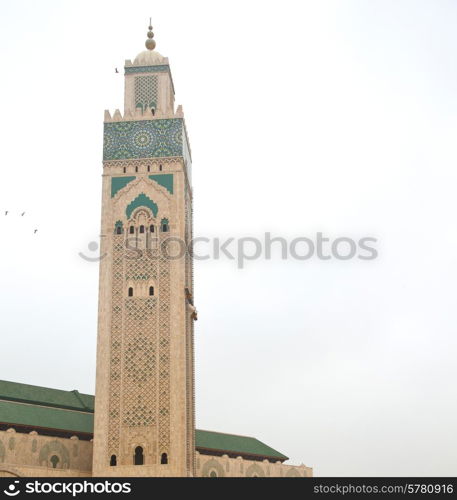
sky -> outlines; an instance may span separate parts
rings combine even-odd
[[[450,0],[233,1],[44,1],[3,0],[0,27],[2,114],[0,129],[3,145],[0,188],[0,331],[2,341],[0,379],[94,394],[98,280],[98,265],[80,258],[79,253],[94,254],[87,246],[98,239],[100,229],[103,111],[123,108],[123,63],[143,50],[148,21],[151,16],[159,52],[170,59],[178,104],[183,104],[193,157],[195,236],[230,238],[274,236],[315,239],[319,231],[331,239],[376,237],[377,259],[338,260],[261,258],[247,262],[241,270],[230,258],[195,262],[195,302],[200,316],[196,326],[196,403],[198,428],[254,436],[290,457],[290,463],[312,466],[316,476],[457,476],[457,332],[456,284],[457,280],[456,173],[457,93],[457,4]]]

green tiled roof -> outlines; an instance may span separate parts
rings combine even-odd
[[[255,438],[251,437],[229,434],[222,433],[197,429],[195,438],[196,442],[196,448],[202,448],[210,450],[226,451],[243,455],[255,455],[276,458],[279,460],[286,460],[289,458]]]
[[[9,401],[0,401],[0,422],[9,424],[60,430],[67,432],[79,432],[93,434],[93,413],[84,412],[41,406],[30,404],[17,403]]]
[[[77,391],[65,391],[18,383],[4,381],[0,381],[0,423],[6,424],[60,430],[58,431],[93,434],[93,426],[94,396],[82,394]],[[203,430],[196,430],[195,440],[197,449],[234,454],[265,457],[283,461],[289,458],[255,438]]]
[[[67,391],[54,389],[6,381],[0,381],[0,400],[16,401],[21,402],[34,403],[39,405],[78,410],[81,411],[94,411],[94,396],[80,393],[76,390],[72,391]]]

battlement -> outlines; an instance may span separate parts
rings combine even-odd
[[[133,113],[131,110],[127,110],[123,116],[120,110],[116,109],[112,115],[109,110],[104,110],[104,122],[107,123],[114,122],[133,121],[146,120],[165,119],[169,119],[178,118],[183,119],[184,115],[182,105],[179,105],[174,113],[164,113],[159,110],[152,111],[152,110],[148,108],[144,110],[140,108],[136,108]]]

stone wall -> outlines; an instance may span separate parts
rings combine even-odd
[[[196,463],[197,477],[313,477],[313,469],[304,465],[296,466],[284,464],[280,462],[272,463],[266,460],[260,462],[258,461],[246,460],[241,457],[231,458],[226,455],[221,457],[217,456],[204,455],[196,452]]]
[[[7,476],[34,477],[90,477],[92,473],[92,441],[79,440],[76,436],[69,438],[59,438],[39,435],[35,431],[27,434],[17,432],[12,428],[5,431],[0,431],[0,477]],[[276,462],[246,460],[241,457],[230,459],[227,455],[219,456],[203,455],[196,451],[196,477],[312,477],[313,473],[312,469],[303,465],[297,466],[289,465]],[[123,475],[140,476],[157,475],[157,471],[147,466],[132,466],[126,467],[111,467],[108,471],[112,477]]]
[[[90,476],[92,467],[92,442],[79,440],[76,436],[69,438],[59,438],[39,435],[34,431],[28,434],[18,433],[12,428],[5,431],[0,431],[0,476],[5,475],[60,477],[67,477]]]

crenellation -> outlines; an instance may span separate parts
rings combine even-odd
[[[104,122],[107,123],[125,121],[134,121],[143,120],[148,121],[170,119],[184,119],[184,113],[180,104],[174,112],[166,112],[160,108],[152,112],[151,109],[142,110],[141,108],[135,108],[134,110],[128,109],[122,114],[121,110],[115,109],[112,115],[109,110],[104,110]]]

